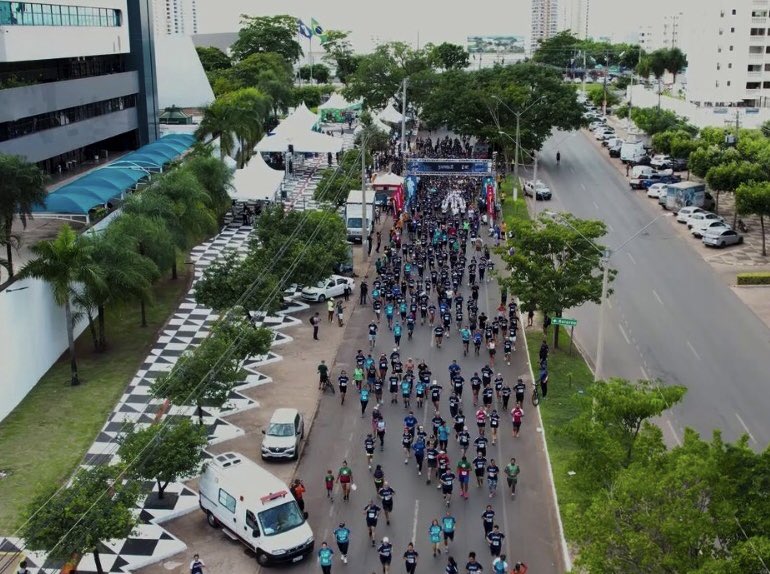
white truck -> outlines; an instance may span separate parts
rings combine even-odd
[[[634,164],[641,160],[646,154],[643,142],[639,141],[635,142],[624,142],[621,147],[620,156],[622,163],[627,164]]]
[[[347,240],[355,242],[362,242],[368,233],[373,230],[373,225],[375,205],[375,191],[371,189],[366,189],[366,210],[368,231],[364,234],[363,225],[363,215],[364,211],[363,190],[350,190],[345,207],[345,219],[347,234]]]
[[[206,513],[207,521],[212,527],[219,528],[231,539],[239,541],[255,553],[258,563],[264,566],[276,563],[294,563],[300,561],[313,552],[314,546],[313,533],[303,513],[287,487],[282,481],[253,461],[238,453],[228,452],[214,457],[207,465],[199,482],[199,506]]]

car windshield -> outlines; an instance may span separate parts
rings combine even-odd
[[[271,423],[269,426],[266,434],[270,436],[284,437],[293,436],[294,434],[294,429],[292,423]]]
[[[347,227],[350,228],[358,228],[362,227],[363,223],[363,219],[361,218],[353,217],[347,219]]]
[[[262,531],[265,536],[272,536],[286,532],[304,524],[304,518],[295,501],[293,500],[261,512],[258,515]]]

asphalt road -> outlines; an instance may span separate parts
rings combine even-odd
[[[764,448],[770,441],[770,423],[766,414],[770,397],[767,391],[770,369],[770,330],[744,305],[709,265],[679,236],[673,221],[662,218],[611,257],[611,266],[619,271],[606,315],[605,376],[617,376],[630,379],[659,378],[666,384],[681,384],[689,389],[684,401],[666,416],[663,427],[668,439],[680,442],[685,427],[693,428],[708,439],[714,429],[722,429],[725,440],[734,440],[746,432],[753,447]],[[625,178],[584,132],[575,134],[555,133],[542,151],[538,177],[546,182],[555,193],[552,202],[536,202],[535,208],[571,212],[579,217],[601,219],[609,226],[605,244],[613,250],[663,212],[639,193],[630,191]],[[579,346],[595,361],[598,330],[598,306],[589,304],[565,313],[579,320],[575,333]],[[556,150],[561,151],[561,166],[555,163]]]
[[[512,501],[502,479],[496,497],[490,501],[486,487],[478,490],[472,477],[469,501],[461,500],[456,482],[450,510],[457,519],[457,533],[448,553],[455,558],[463,571],[469,552],[474,550],[487,573],[491,571],[492,558],[484,538],[481,517],[487,503],[492,503],[502,532],[506,535],[505,548],[511,568],[517,560],[528,562],[531,573],[564,573],[555,510],[538,418],[530,404],[525,406],[525,418],[520,438],[512,439],[510,416],[501,414],[500,440],[488,449],[487,458],[496,458],[501,469],[513,455],[522,469],[516,498]],[[323,398],[297,474],[307,485],[306,506],[318,546],[325,540],[337,551],[332,531],[343,521],[352,531],[348,565],[342,563],[336,553],[332,570],[361,573],[382,572],[377,554],[368,542],[363,509],[375,493],[372,477],[367,467],[363,446],[364,437],[371,427],[371,400],[365,418],[361,418],[357,393],[351,384],[345,405],[339,404],[339,394]],[[402,405],[391,405],[386,392],[382,409],[388,426],[384,452],[376,451],[374,462],[383,466],[387,480],[396,491],[393,515],[389,527],[381,514],[377,531],[377,537],[388,536],[394,545],[393,572],[403,572],[404,566],[402,556],[409,542],[413,540],[420,555],[416,572],[442,572],[448,555],[433,558],[428,538],[428,527],[433,518],[441,519],[446,510],[439,489],[425,483],[425,475],[418,477],[412,456],[406,466],[400,440],[406,411]],[[454,358],[461,364],[466,380],[484,365],[484,356],[463,358],[461,344],[455,331],[439,350],[432,345],[427,324],[421,328],[418,322],[413,341],[402,339],[401,350],[402,358],[424,359],[444,387],[441,412],[448,418],[448,366]],[[352,373],[356,350],[367,348],[366,327],[374,315],[368,306],[357,309],[352,318],[332,371],[333,382],[342,367]],[[337,486],[333,502],[326,498],[323,483],[324,472],[329,468],[336,474],[344,458],[351,464],[356,488],[349,502],[343,502]],[[499,353],[496,369],[512,384],[517,376],[528,372],[524,347],[519,346],[511,366],[505,366]],[[500,299],[496,283],[490,282],[480,290],[479,309],[492,316]],[[393,339],[383,319],[374,356],[393,350]],[[467,381],[463,399],[472,441],[477,435],[472,413],[470,385]],[[291,569],[298,572],[319,572],[320,568],[314,558]],[[433,405],[428,404],[424,411],[415,413],[429,431]],[[459,459],[457,444],[451,436],[448,453],[453,470]]]

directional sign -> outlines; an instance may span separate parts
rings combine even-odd
[[[551,321],[553,325],[557,325],[574,327],[577,324],[577,320],[568,318],[560,317],[552,317]]]

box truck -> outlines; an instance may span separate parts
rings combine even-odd
[[[643,158],[645,157],[646,153],[643,142],[638,141],[636,142],[624,142],[621,147],[620,156],[621,161],[625,164],[635,164]]]
[[[666,203],[666,209],[675,212],[684,207],[689,206],[702,207],[709,210],[711,207],[707,206],[706,185],[703,183],[688,181],[673,183],[667,186]]]
[[[199,483],[199,506],[206,513],[207,521],[212,527],[219,528],[231,539],[239,541],[255,554],[259,565],[298,562],[313,552],[314,544],[313,533],[303,513],[287,487],[282,481],[253,461],[238,453],[228,452],[215,457],[207,464]]]
[[[373,225],[375,205],[375,191],[367,188],[366,193],[366,206],[363,204],[363,190],[350,190],[345,207],[345,220],[347,232],[347,240],[355,242],[362,242],[368,233],[373,230]],[[363,225],[363,218],[364,210],[366,208],[368,232],[364,234]]]

